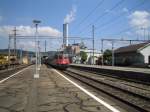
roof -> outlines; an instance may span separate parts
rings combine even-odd
[[[127,46],[121,47],[115,50],[115,53],[124,53],[131,52],[135,52],[140,49],[148,45],[150,43],[142,43],[138,44],[135,44]]]

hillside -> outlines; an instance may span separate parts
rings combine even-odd
[[[22,53],[23,56],[27,55],[32,56],[34,55],[34,52],[32,51],[27,51],[23,50]],[[0,49],[0,55],[8,55],[8,49]],[[18,57],[21,53],[21,50],[16,49],[18,50],[16,50]],[[13,55],[13,49],[9,50],[11,51],[11,55]]]

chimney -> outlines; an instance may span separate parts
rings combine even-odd
[[[63,44],[64,46],[68,46],[68,23],[64,23],[66,24],[63,24]]]

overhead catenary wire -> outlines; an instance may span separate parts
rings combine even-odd
[[[97,30],[101,28],[105,27],[111,23],[113,23],[119,19],[123,17],[122,14],[108,21],[107,22],[100,25],[96,27]],[[146,3],[146,0],[143,0],[142,2],[138,4],[134,7],[130,9],[128,9],[128,12],[132,12],[130,11],[134,10],[140,6]]]
[[[96,6],[95,8],[88,13],[88,15],[83,18],[79,23],[80,24],[75,25],[78,27],[82,24],[85,22],[83,21],[86,21],[96,10],[98,8],[103,4],[104,0],[101,0]]]
[[[108,29],[112,27],[105,27],[108,25],[114,23],[121,18],[125,16],[122,16],[122,14],[120,15],[116,16],[118,17],[113,18],[110,20],[96,27],[95,28],[96,31],[101,30],[99,29],[103,30],[107,28]],[[143,5],[148,1],[144,0],[135,6],[129,9],[128,8],[128,12],[130,12],[134,10],[142,5]],[[133,28],[134,27],[130,28],[127,28],[120,31],[118,31],[120,32],[115,35],[117,35],[123,33],[125,31],[127,31]]]
[[[122,33],[130,30],[134,28],[132,27],[128,28],[122,30],[117,33],[117,35],[121,34]]]
[[[109,13],[105,12],[103,13],[99,16],[92,22],[84,27],[80,32],[81,33],[86,29],[90,27],[92,25],[97,22],[103,17]],[[112,10],[111,11],[120,6],[124,1],[125,0],[121,0],[118,2],[111,8],[108,10]]]

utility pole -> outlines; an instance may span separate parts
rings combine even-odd
[[[104,56],[103,49],[103,39],[101,39],[101,47],[102,59],[102,67],[104,64],[104,57],[103,54]]]
[[[23,57],[22,59],[23,55],[22,52],[22,48],[21,46],[20,53],[20,61],[22,65],[23,61]]]
[[[144,28],[144,40],[146,40],[146,28]]]
[[[45,52],[46,54],[46,49],[47,43],[45,39],[45,41]]]
[[[114,55],[114,41],[112,41],[112,66],[114,66],[114,58],[115,60]]]
[[[16,34],[17,30],[15,26],[13,32],[14,32],[13,36],[14,34],[14,56],[18,57],[17,56],[16,47],[16,38],[17,32]]]
[[[148,41],[150,41],[150,32],[148,30]]]
[[[8,63],[10,67],[10,57],[11,53],[10,48],[10,44],[11,38],[9,34],[9,38],[8,49]]]
[[[129,40],[131,46],[132,43],[132,42],[133,41]]]
[[[95,64],[94,61],[94,43],[95,45],[94,40],[94,32],[95,28],[93,24],[92,26],[92,31],[93,43],[93,64],[92,62],[93,66]]]

